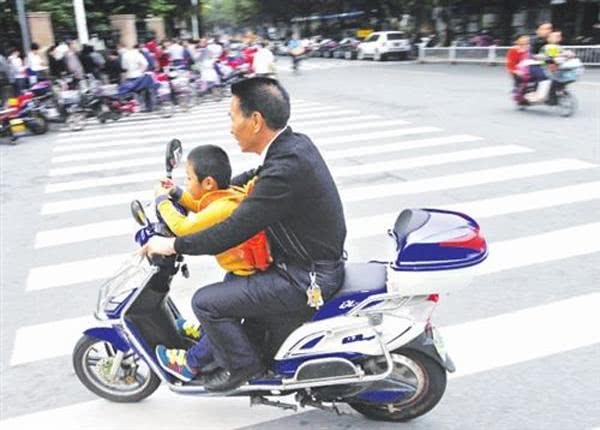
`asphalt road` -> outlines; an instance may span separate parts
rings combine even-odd
[[[243,399],[209,399],[183,398],[162,390],[138,405],[116,405],[97,399],[79,383],[73,372],[69,354],[95,305],[98,284],[113,271],[114,263],[96,259],[134,250],[130,232],[121,221],[129,216],[125,193],[145,195],[154,183],[149,179],[115,180],[121,175],[161,170],[163,141],[181,136],[185,149],[198,144],[222,142],[233,155],[237,151],[229,136],[225,106],[207,105],[167,119],[137,117],[103,127],[91,123],[81,134],[56,131],[41,137],[24,138],[16,147],[0,146],[1,326],[1,361],[0,426],[9,429],[43,423],[46,428],[191,428],[279,428],[542,429],[589,429],[600,426],[600,320],[597,310],[600,300],[600,70],[590,70],[571,88],[580,105],[575,117],[562,118],[545,105],[518,112],[510,100],[510,82],[501,67],[308,60],[299,75],[289,74],[287,59],[281,58],[280,77],[294,99],[291,126],[300,131],[306,130],[328,159],[342,193],[349,230],[347,246],[351,262],[389,256],[386,226],[374,217],[387,213],[390,220],[405,207],[453,207],[477,218],[490,245],[490,268],[467,290],[442,298],[435,316],[458,367],[440,404],[424,417],[403,425],[372,422],[346,408],[343,417],[311,409],[295,414],[265,407],[249,408]],[[188,314],[188,299],[196,287],[221,276],[209,257],[191,266],[193,279],[177,285],[173,294]],[[234,169],[256,160],[234,156]],[[393,190],[378,197],[369,196],[380,188]],[[111,152],[139,148],[144,152]]]

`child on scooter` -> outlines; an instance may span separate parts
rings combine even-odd
[[[251,190],[251,185],[243,188],[230,185],[231,177],[231,166],[226,152],[219,147],[212,145],[203,145],[195,148],[188,155],[186,167],[186,192],[177,186],[170,180],[163,180],[155,187],[156,203],[158,212],[173,233],[178,236],[199,232],[225,220],[235,211],[241,202]],[[183,334],[199,342],[189,350],[168,349],[162,345],[157,346],[156,353],[161,367],[171,374],[184,381],[193,379],[198,370],[212,361],[212,356],[207,338],[201,336],[199,324],[178,319],[177,324]],[[249,240],[216,256],[219,265],[230,274],[241,276],[251,275],[257,270],[265,270],[272,261],[265,233],[261,232]],[[177,202],[191,213],[187,217],[175,208],[173,201]]]

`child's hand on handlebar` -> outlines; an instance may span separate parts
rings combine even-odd
[[[173,180],[169,179],[161,179],[159,183],[155,186],[154,191],[155,198],[160,196],[163,195],[169,196],[176,188],[176,186]]]

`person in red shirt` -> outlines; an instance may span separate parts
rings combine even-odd
[[[530,57],[530,43],[528,35],[522,35],[517,38],[514,46],[509,49],[506,58],[506,69],[513,77],[515,85],[515,97],[518,101],[522,96],[522,90],[527,79],[527,68],[518,67],[519,63]]]

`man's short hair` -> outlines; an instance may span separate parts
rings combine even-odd
[[[273,130],[277,130],[286,126],[290,116],[290,103],[288,93],[278,81],[274,79],[262,77],[256,77],[243,80],[232,85],[231,90],[232,94],[238,97],[243,116],[247,118],[254,112],[259,112],[263,116],[268,127]]]
[[[227,153],[220,147],[213,145],[202,145],[196,147],[189,152],[187,159],[191,164],[194,172],[200,181],[209,176],[213,178],[217,183],[219,189],[224,189],[229,187],[231,179],[232,170]]]

